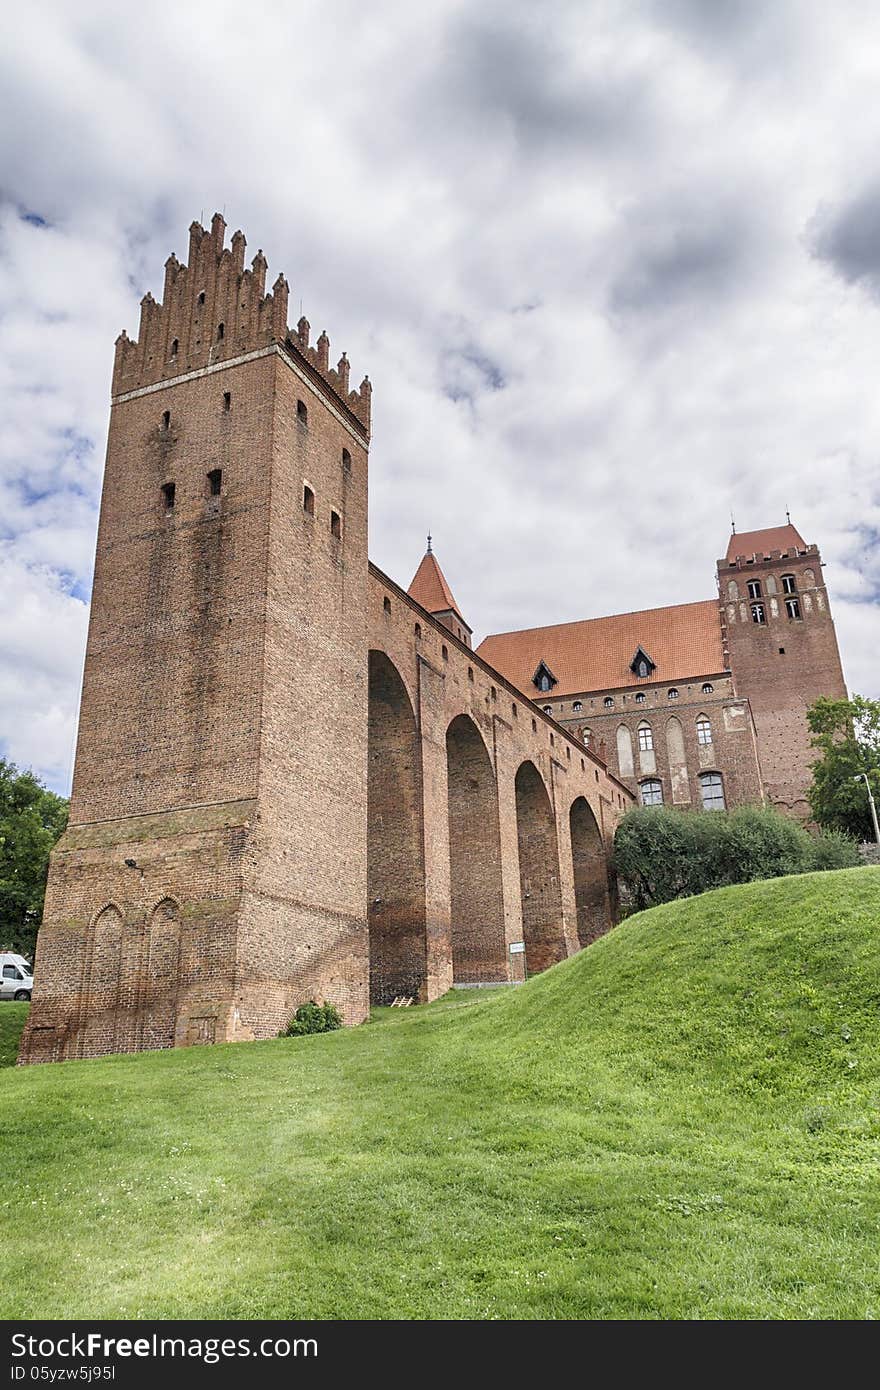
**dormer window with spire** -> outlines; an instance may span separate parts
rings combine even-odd
[[[656,669],[656,664],[639,644],[630,664],[630,669],[636,677],[644,679],[650,677]]]
[[[539,664],[532,678],[534,686],[543,693],[549,693],[558,682],[546,663],[542,660]]]

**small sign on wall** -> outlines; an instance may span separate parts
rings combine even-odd
[[[509,949],[510,955],[523,954],[525,951],[525,945],[524,941],[510,943]]]

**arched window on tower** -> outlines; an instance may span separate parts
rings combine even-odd
[[[696,727],[698,743],[705,746],[713,744],[711,724],[707,716],[700,714],[696,721]]]
[[[644,752],[653,750],[653,737],[651,728],[647,723],[643,723],[638,726],[638,744],[640,751]]]
[[[663,793],[662,784],[659,779],[649,779],[640,783],[639,789],[641,802],[643,806],[657,806],[663,804]]]
[[[722,778],[718,772],[708,772],[700,775],[699,779],[703,809],[710,810],[725,810],[725,802]]]
[[[797,593],[796,577],[792,574],[786,574],[782,576],[783,592],[788,595]]]

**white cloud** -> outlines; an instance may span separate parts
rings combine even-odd
[[[871,53],[880,37],[880,18],[865,4],[779,3],[554,5],[551,15],[520,3],[334,4],[143,3],[134,10],[101,0],[35,0],[9,25],[0,63],[5,118],[1,123],[0,348],[0,527],[14,616],[6,621],[0,713],[7,750],[62,785],[74,719],[106,421],[113,339],[123,326],[136,334],[141,293],[161,293],[163,260],[173,247],[184,259],[189,221],[220,207],[291,281],[291,298],[374,385],[370,551],[403,584],[417,565],[428,525],[453,588],[477,633],[710,596],[733,507],[740,530],[781,522],[787,505],[803,533],[822,547],[849,683],[880,696],[877,662],[880,408],[873,375],[880,324],[869,245],[880,121]],[[24,643],[25,627],[50,639]]]

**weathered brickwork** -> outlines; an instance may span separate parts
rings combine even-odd
[[[34,1062],[273,1035],[307,998],[330,999],[351,1025],[397,995],[432,999],[452,985],[516,980],[569,954],[611,924],[616,901],[607,861],[615,826],[632,797],[601,761],[469,649],[470,629],[454,606],[431,613],[367,563],[369,382],[352,392],[345,356],[331,369],[326,333],[311,347],[308,323],[287,328],[288,285],[281,275],[267,295],[262,252],[246,270],[241,232],[226,249],[224,220],[216,215],[209,232],[193,223],[187,266],[169,258],[162,304],[144,297],[138,341],[118,340],[70,825],[53,854],[36,964],[36,989],[19,1060]]]
[[[847,694],[819,551],[815,545],[791,545],[789,549],[759,552],[718,561],[721,626],[725,650],[739,690],[747,694],[756,726],[764,784],[768,800],[799,818],[808,820],[809,808],[806,798],[815,751],[811,747],[805,712],[819,695],[845,699]]]

